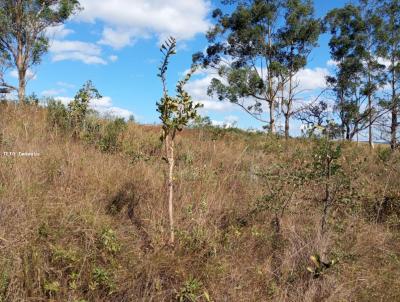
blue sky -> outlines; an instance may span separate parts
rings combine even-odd
[[[101,112],[110,112],[126,117],[133,114],[140,123],[158,123],[158,119],[155,104],[161,96],[161,85],[156,75],[161,56],[159,50],[160,42],[170,35],[178,37],[178,53],[172,60],[168,77],[171,92],[184,71],[190,67],[192,53],[205,49],[207,44],[204,34],[212,22],[210,15],[213,9],[220,5],[220,1],[194,0],[82,0],[83,11],[63,26],[48,31],[52,40],[49,53],[44,57],[42,63],[34,68],[27,89],[28,93],[34,92],[41,97],[49,96],[58,98],[67,103],[86,80],[92,80],[104,98],[93,105]],[[241,128],[260,128],[261,124],[244,113],[237,107],[211,99],[206,94],[207,85],[212,75],[205,73],[197,75],[187,87],[194,99],[205,104],[202,114],[209,116],[217,123],[237,121]],[[314,50],[307,67],[299,77],[307,88],[318,90],[322,88],[324,77],[329,70],[328,35],[323,35],[320,39],[320,47]],[[332,8],[344,5],[347,1],[339,0],[315,0],[316,16],[322,17]],[[11,71],[9,75],[11,81],[16,81],[12,75],[16,73]]]

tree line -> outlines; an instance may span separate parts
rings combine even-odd
[[[368,130],[369,144],[373,145],[374,136],[373,129],[378,126],[383,132],[389,134],[392,150],[398,146],[399,81],[400,37],[400,1],[396,0],[375,1],[371,0],[363,0],[331,10],[324,18],[316,18],[312,0],[253,0],[245,1],[225,0],[221,2],[229,6],[226,13],[220,7],[211,14],[216,24],[207,32],[208,46],[206,51],[195,54],[192,59],[206,68],[215,69],[219,75],[212,80],[208,93],[218,98],[238,105],[252,117],[264,123],[270,133],[276,133],[276,124],[277,116],[282,116],[285,122],[284,133],[287,138],[290,133],[290,120],[296,118],[312,126],[312,130],[321,127],[328,130],[335,137],[352,140],[364,130]],[[327,89],[312,100],[307,100],[296,75],[307,66],[312,50],[318,47],[319,36],[325,33],[330,35],[329,46],[331,58],[336,66],[334,73],[326,78]],[[333,119],[328,118],[332,106],[335,115]],[[333,100],[330,105],[326,98]]]
[[[331,10],[324,18],[316,18],[313,0],[222,0],[222,4],[227,6],[226,13],[220,8],[213,11],[214,26],[207,33],[208,46],[206,51],[192,55],[194,62],[205,68],[217,69],[218,77],[213,79],[207,92],[221,100],[226,100],[238,105],[252,117],[264,123],[270,133],[277,133],[276,121],[281,116],[284,120],[284,134],[287,139],[290,135],[290,120],[298,119],[311,126],[311,132],[320,127],[326,130],[334,137],[352,140],[362,132],[368,130],[369,144],[373,146],[374,128],[389,136],[392,150],[398,146],[399,127],[400,45],[400,0],[363,0]],[[42,57],[48,50],[49,40],[46,34],[47,29],[64,23],[74,14],[82,10],[78,0],[0,0],[0,93],[18,92],[18,102],[24,102],[27,76],[30,67],[40,63]],[[324,32],[330,35],[329,47],[332,60],[336,66],[333,74],[326,77],[327,89],[311,100],[307,100],[297,77],[310,61],[310,54],[318,45],[319,38]],[[16,68],[18,76],[18,87],[11,85],[5,81],[5,70]],[[334,118],[327,118],[333,106]],[[328,103],[327,96],[333,101]]]

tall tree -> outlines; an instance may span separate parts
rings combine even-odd
[[[390,140],[391,148],[395,149],[398,145],[399,118],[400,106],[399,96],[400,82],[400,0],[386,0],[382,2],[381,13],[384,19],[383,29],[380,36],[380,40],[379,55],[388,62],[388,67],[386,71],[388,75],[389,92],[389,96],[388,100],[384,101],[384,106],[390,110],[391,116],[390,127]]]
[[[225,0],[224,4],[236,4],[234,12],[224,14],[220,9],[216,9],[213,14],[216,24],[207,35],[209,43],[206,54],[198,53],[194,55],[194,61],[200,61],[205,69],[209,67],[217,69],[219,78],[214,78],[209,89],[209,94],[216,94],[220,100],[227,100],[240,106],[253,117],[262,122],[267,123],[270,133],[275,133],[275,112],[277,102],[284,97],[282,92],[298,71],[305,66],[310,49],[314,46],[321,30],[321,22],[313,18],[313,9],[311,0],[291,0],[286,2],[279,0],[253,0],[245,1]],[[293,97],[288,97],[285,102],[288,109],[287,118],[290,119]],[[269,118],[264,117],[262,113],[269,110]]]
[[[283,59],[284,66],[282,80],[287,78],[287,82],[282,92],[281,108],[285,121],[285,137],[288,138],[290,129],[290,119],[296,113],[293,109],[294,102],[297,96],[305,92],[299,89],[300,84],[296,79],[296,75],[300,70],[306,66],[308,57],[314,47],[316,47],[318,39],[322,31],[321,21],[314,18],[314,9],[311,1],[290,0],[282,4],[286,10],[285,19],[286,22],[284,27],[278,30],[279,49],[282,49]]]
[[[0,0],[0,51],[7,62],[16,68],[18,73],[18,96],[19,102],[23,102],[25,98],[26,80],[27,71],[32,66],[40,63],[41,58],[48,48],[48,39],[45,33],[48,28],[62,24],[74,13],[80,8],[78,0]]]
[[[385,66],[379,63],[378,50],[378,38],[382,30],[382,19],[378,14],[378,10],[375,1],[367,0],[359,0],[358,5],[347,5],[342,8],[332,10],[326,17],[332,37],[329,43],[332,58],[338,62],[336,75],[327,79],[336,96],[337,108],[344,132],[347,139],[351,139],[362,130],[368,129],[369,145],[373,147],[373,125],[380,114],[378,106],[379,100],[377,94],[384,82],[384,70]]]

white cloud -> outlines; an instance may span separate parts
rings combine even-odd
[[[63,93],[65,93],[65,89],[48,89],[50,90],[45,90],[41,92],[42,95],[47,97],[59,95]]]
[[[93,109],[100,108],[104,108],[111,107],[112,105],[112,99],[109,97],[101,97],[103,98],[92,100],[90,103]]]
[[[99,64],[106,65],[107,63],[101,56],[101,48],[96,44],[78,41],[54,40],[50,47],[50,52],[52,55],[52,61],[55,62],[59,61],[68,60],[80,61],[86,64]]]
[[[103,31],[102,37],[99,43],[108,45],[118,49],[132,44],[136,39],[149,37],[154,35],[162,40],[171,35],[175,37],[179,40],[185,40],[193,38],[198,33],[204,33],[208,28],[210,24],[206,18],[211,8],[211,4],[209,0],[113,0],[106,1],[90,0],[82,0],[81,4],[84,8],[83,12],[78,16],[78,20],[89,22],[101,21],[105,23],[105,27]]]
[[[222,112],[233,109],[233,104],[227,101],[221,101],[203,100],[199,100],[197,101],[194,97],[194,101],[197,103],[199,103],[203,104],[203,108],[202,109],[206,111],[218,111]]]
[[[104,112],[99,112],[107,115],[112,115],[110,116],[120,117],[125,119],[129,119],[130,116],[135,115],[130,111],[122,108],[116,107],[110,107]]]
[[[121,117],[127,119],[134,114],[130,111],[119,107],[113,106],[113,102],[111,97],[106,96],[99,99],[91,100],[90,104],[89,102],[89,107],[94,110],[98,112],[103,116],[108,116]],[[65,105],[67,105],[74,99],[70,97],[66,97],[58,96],[59,97],[55,97],[55,99],[60,101]]]
[[[127,119],[133,114],[131,111],[118,107],[113,106],[113,103],[111,97],[106,96],[99,99],[93,100],[92,100],[90,104],[90,107],[100,113],[101,115],[106,116],[110,116],[121,117]]]
[[[114,55],[110,55],[109,58],[110,61],[112,62],[116,62],[118,60],[118,56]]]
[[[58,96],[54,98],[54,99],[59,101],[65,105],[67,105],[74,99],[70,97],[66,97]]]
[[[207,91],[213,78],[218,76],[209,71],[203,71],[197,71],[195,75],[199,75],[202,77],[192,80],[186,85],[186,89],[193,98],[194,102],[203,104],[203,110],[208,111],[228,111],[233,109],[234,105],[227,101],[220,101],[216,100],[212,97],[208,96]]]
[[[225,128],[229,128],[236,127],[237,124],[239,120],[240,119],[236,116],[232,116],[232,115],[224,118],[224,121],[212,120],[212,125]]]
[[[99,44],[107,45],[111,46],[115,49],[120,49],[126,46],[133,44],[133,40],[134,32],[130,30],[117,29],[117,30],[111,29],[113,28],[105,27],[102,34],[102,38],[99,42]]]
[[[69,35],[73,33],[74,33],[74,31],[65,27],[65,24],[64,24],[57,26],[48,28],[46,31],[46,35],[51,39],[60,39],[64,38]]]
[[[26,80],[36,80],[37,78],[36,74],[30,69],[28,69],[26,73]],[[10,76],[14,78],[17,78],[18,80],[18,73],[17,69],[14,69],[10,71]]]
[[[322,68],[318,67],[314,69],[307,68],[300,70],[296,76],[296,80],[299,81],[299,85],[298,89],[301,90],[312,90],[321,89],[326,87],[326,76],[330,75],[329,74],[329,72],[326,68]]]
[[[58,86],[63,87],[69,89],[75,88],[75,85],[73,84],[68,83],[60,81],[56,83]]]

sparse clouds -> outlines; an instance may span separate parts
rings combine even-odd
[[[211,121],[212,125],[225,128],[229,128],[236,127],[239,121],[239,119],[237,116],[229,115],[231,116],[226,116],[223,121],[215,120],[213,120]]]
[[[222,112],[232,110],[234,106],[233,104],[227,101],[220,101],[216,100],[212,97],[208,96],[207,91],[212,79],[218,76],[211,72],[207,70],[208,71],[198,71],[197,74],[199,77],[190,81],[187,85],[186,88],[189,93],[192,97],[195,102],[203,104],[203,110],[208,111],[218,111]]]
[[[74,31],[66,28],[64,24],[59,26],[50,28],[47,31],[47,36],[51,39],[49,51],[53,62],[66,61],[64,60],[78,61],[82,62],[86,64],[95,64],[106,65],[107,61],[102,58],[102,50],[100,46],[96,44],[87,42],[71,40],[65,40],[66,37],[74,32]]]
[[[63,89],[51,89],[42,91],[41,94],[42,95],[46,97],[50,97],[54,96],[59,95],[66,92],[65,89],[61,88]]]
[[[314,90],[318,89],[322,89],[326,87],[326,78],[329,74],[329,73],[328,69],[318,67],[314,69],[307,68],[300,70],[296,76],[296,79],[299,83],[299,87],[298,87],[300,91],[305,90],[311,91]]]
[[[101,44],[111,46],[115,49],[120,49],[126,46],[130,45],[134,42],[132,38],[134,35],[133,31],[119,29],[115,30],[111,28],[107,27],[103,30],[101,41],[100,39],[99,44]]]
[[[193,38],[198,33],[204,33],[209,28],[209,23],[206,19],[211,6],[210,2],[206,0],[116,0],[110,1],[82,0],[81,3],[85,9],[78,17],[79,20],[89,22],[101,21],[105,23],[100,43],[119,49],[132,44],[137,39],[156,36],[160,41],[171,35],[175,36],[179,40],[185,40]]]
[[[110,61],[112,62],[116,62],[118,60],[118,56],[114,55],[110,55],[109,58]]]
[[[56,83],[57,85],[58,86],[63,87],[69,89],[71,89],[77,87],[73,84],[68,83],[61,81],[60,81]]]
[[[130,111],[129,110],[114,106],[113,101],[111,97],[106,96],[99,99],[92,100],[89,104],[90,108],[96,111],[103,116],[108,116],[121,117],[125,119],[128,119],[131,115],[135,115]],[[61,101],[64,105],[68,105],[73,99],[74,98],[68,97],[58,96],[54,99]]]
[[[62,39],[71,34],[75,32],[74,31],[66,28],[65,24],[64,24],[57,26],[48,28],[46,31],[46,34],[48,38],[53,39]]]
[[[106,65],[107,63],[101,56],[101,48],[96,44],[78,41],[54,40],[50,47],[50,52],[52,55],[52,61],[55,62],[66,60],[80,61],[86,64],[97,64]]]

